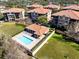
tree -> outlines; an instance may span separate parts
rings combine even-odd
[[[1,21],[3,17],[4,17],[2,13],[0,13],[0,19]]]
[[[0,51],[1,55],[0,54],[1,58],[2,59],[4,58],[5,50],[5,35],[1,34],[0,35],[0,47],[1,53]]]
[[[41,24],[48,24],[47,18],[45,16],[42,16],[38,17],[38,19],[36,21]]]

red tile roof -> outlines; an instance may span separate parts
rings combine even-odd
[[[70,9],[75,10],[79,10],[79,5],[77,4],[75,4],[73,5],[68,6],[62,8],[64,9]]]
[[[34,12],[40,14],[45,14],[49,12],[50,11],[52,10],[48,9],[44,9],[43,7],[41,8],[36,8],[32,10],[28,11],[28,13]]]
[[[36,32],[35,33],[35,34],[40,35],[40,36],[44,34],[48,33],[49,29],[48,27],[47,29],[47,27],[35,24],[33,24],[27,27],[26,28],[30,29]]]
[[[22,8],[11,8],[7,10],[6,9],[4,13],[11,12],[15,12],[16,13],[24,11],[26,11]]]
[[[59,9],[61,7],[59,6],[54,4],[50,4],[46,6],[43,7],[53,9],[55,8]]]
[[[68,17],[75,20],[79,20],[79,12],[78,11],[70,10],[65,10],[52,14],[54,16],[63,16]]]

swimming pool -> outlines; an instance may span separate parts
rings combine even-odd
[[[25,36],[22,36],[17,39],[19,40],[23,43],[26,44],[30,44],[33,40]]]

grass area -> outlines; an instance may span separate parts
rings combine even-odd
[[[2,24],[0,24],[0,34],[3,33],[8,36],[13,36],[18,33],[22,31],[24,29],[24,25],[17,25],[13,22],[6,22]]]
[[[25,26],[20,24],[17,25],[13,22],[6,22],[2,24],[0,24],[0,34],[4,33],[7,38],[10,38],[20,32],[23,31]],[[1,56],[3,50],[0,48],[0,59],[2,59]]]
[[[40,59],[79,59],[79,51],[76,49],[79,49],[79,45],[75,43],[71,42],[65,42],[62,35],[58,34],[55,33],[44,46],[40,49],[36,55],[36,57],[38,57]]]

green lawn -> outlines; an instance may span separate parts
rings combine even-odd
[[[18,25],[17,25],[13,22],[6,22],[2,24],[0,24],[0,34],[3,34],[4,33],[7,38],[10,38],[15,35],[22,31],[23,31],[24,27],[25,26],[20,24]],[[1,57],[2,51],[3,51],[0,47],[0,57]],[[0,58],[1,59],[3,58]]]
[[[72,42],[66,42],[63,40],[63,36],[62,35],[56,34],[56,33],[49,39],[49,41],[38,51],[38,53],[36,54],[36,57],[38,57],[38,59],[79,59],[79,51],[77,49],[79,49],[79,45],[75,43]],[[76,49],[76,48],[78,48]]]
[[[3,33],[7,36],[13,36],[18,33],[22,31],[23,31],[24,27],[23,25],[17,25],[13,22],[6,22],[2,24],[0,24],[0,34]]]

